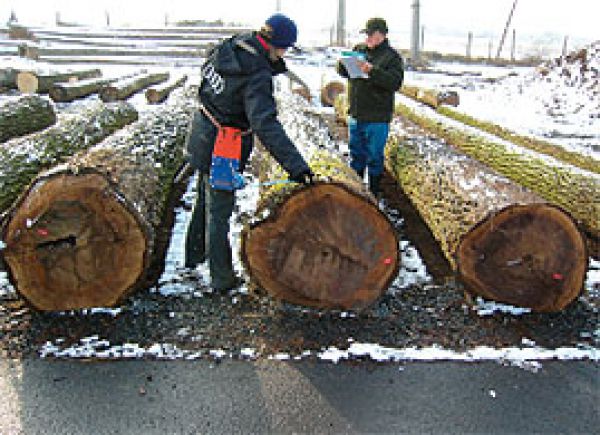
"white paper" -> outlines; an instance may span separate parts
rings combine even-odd
[[[357,57],[342,57],[341,60],[342,63],[345,67],[350,79],[359,78],[368,78],[368,74],[364,73],[360,68]]]

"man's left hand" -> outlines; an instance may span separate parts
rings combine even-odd
[[[373,67],[373,66],[370,62],[364,61],[359,61],[358,63],[361,70],[362,71],[367,74],[369,74]]]

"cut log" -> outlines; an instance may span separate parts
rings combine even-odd
[[[403,85],[400,91],[402,94],[410,98],[423,103],[435,109],[443,105],[450,105],[455,107],[459,105],[459,94],[455,91],[441,91],[413,86]]]
[[[102,72],[98,69],[91,69],[87,70],[62,72],[42,72],[22,71],[17,74],[17,86],[20,92],[25,93],[47,93],[53,84],[60,82],[66,82],[92,78],[100,77]]]
[[[16,137],[23,136],[41,130],[50,126],[56,122],[56,115],[52,104],[47,99],[32,95],[9,100],[0,104],[0,143]]]
[[[13,89],[17,89],[17,75],[19,71],[15,69],[11,68],[2,68],[0,71],[0,88]]]
[[[558,205],[575,218],[592,240],[598,240],[600,236],[600,175],[586,171],[553,158],[500,140],[491,139],[457,128],[451,127],[437,120],[428,118],[400,104],[396,106],[398,113],[445,140],[453,146],[490,167],[519,184],[532,190],[549,202]]]
[[[9,270],[9,277],[18,292],[39,310],[67,310],[103,306],[114,306],[125,296],[139,287],[157,250],[158,241],[174,174],[183,162],[183,145],[190,119],[189,109],[194,105],[194,99],[188,99],[147,114],[142,119],[118,132],[92,148],[73,157],[67,163],[39,176],[12,209],[1,234],[5,244],[4,257]]]
[[[111,83],[131,77],[133,75],[127,75],[122,77],[110,78],[95,78],[77,81],[76,82],[56,83],[50,88],[49,93],[50,98],[56,102],[70,102],[76,99],[90,95],[99,91],[104,86]]]
[[[62,162],[75,153],[96,144],[122,127],[137,119],[137,113],[133,106],[127,103],[105,104],[99,102],[75,114],[62,116],[55,125],[44,130],[25,137],[13,139],[0,146],[0,214],[8,209],[13,202],[39,172]]]
[[[153,84],[161,83],[169,78],[169,73],[143,73],[127,79],[116,82],[102,88],[99,93],[101,100],[107,102],[120,100],[124,100],[137,92]]]
[[[337,96],[346,92],[346,87],[343,82],[335,81],[331,81],[322,87],[320,97],[321,95],[321,105],[329,107],[333,107]]]
[[[396,276],[399,266],[398,240],[394,228],[367,192],[356,175],[340,166],[345,165],[335,158],[321,154],[310,161],[312,168],[322,175],[321,168],[327,168],[329,177],[336,182],[320,182],[308,187],[276,188],[267,189],[261,193],[261,203],[256,216],[269,216],[254,223],[242,234],[242,260],[252,280],[274,297],[297,304],[325,308],[360,309],[372,304],[388,287]]]
[[[157,104],[165,101],[172,91],[177,88],[183,86],[187,79],[187,75],[184,75],[180,77],[175,77],[164,83],[158,86],[150,87],[152,88],[147,89],[145,95],[148,102],[152,104]]]
[[[452,267],[457,270],[469,292],[487,298],[544,312],[562,310],[582,292],[588,261],[585,240],[574,221],[566,211],[545,202],[543,198],[497,174],[479,162],[459,152],[415,126],[396,118],[392,124],[392,131],[387,149],[386,167],[396,178],[430,229]]]
[[[294,104],[280,101],[279,114],[291,139],[302,148],[305,154],[310,154],[309,165],[321,181],[307,188],[294,183],[263,185],[258,208],[251,222],[242,233],[242,260],[253,282],[268,292],[271,296],[297,304],[323,308],[361,309],[373,303],[388,287],[397,275],[400,260],[397,235],[393,226],[379,209],[374,198],[353,170],[334,153],[314,148],[327,146],[330,141],[327,128],[323,121],[313,115],[308,120],[303,112],[307,103],[296,96]],[[255,167],[259,168],[261,180],[266,181],[284,178],[283,170],[263,152],[258,154]],[[304,124],[306,129],[297,128]]]
[[[437,109],[438,113],[458,121],[469,126],[480,129],[488,133],[503,139],[532,150],[555,158],[566,163],[577,166],[585,170],[593,172],[600,173],[600,159],[574,151],[570,151],[564,147],[530,136],[520,135],[499,125],[478,119],[444,106]]]

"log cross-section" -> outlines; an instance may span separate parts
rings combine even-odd
[[[268,218],[253,226],[243,235],[242,256],[251,277],[274,297],[284,299],[297,304],[319,307],[349,309],[366,307],[381,295],[396,276],[399,266],[398,242],[394,230],[389,221],[374,204],[342,183],[319,183],[294,192]]]
[[[12,278],[21,294],[40,309],[67,309],[110,305],[120,297],[119,289],[128,288],[135,282],[143,265],[145,246],[145,235],[134,214],[110,192],[114,189],[103,175],[91,173],[78,176],[66,173],[38,179],[25,200],[16,211],[7,229],[6,236],[12,248],[7,257],[11,268]]]
[[[457,266],[462,279],[470,288],[476,288],[478,293],[489,299],[498,300],[519,306],[534,307],[538,311],[555,311],[563,308],[578,296],[582,287],[587,265],[587,255],[585,243],[578,229],[571,218],[559,208],[546,204],[512,205],[482,221],[463,238],[457,252]]]

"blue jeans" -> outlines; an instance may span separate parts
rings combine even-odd
[[[384,155],[384,150],[387,140],[389,132],[389,124],[385,122],[362,122],[350,117],[348,122],[349,134],[349,145],[351,161],[350,165],[359,175],[363,175],[367,167],[369,176],[377,176],[381,175],[383,171]]]
[[[191,268],[208,258],[211,278],[211,286],[216,289],[226,288],[234,283],[235,277],[232,262],[232,253],[228,235],[230,227],[229,220],[232,215],[235,202],[235,192],[212,189],[210,185],[208,175],[200,174],[198,178],[197,197],[186,236],[185,255],[185,266]]]

